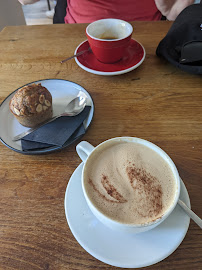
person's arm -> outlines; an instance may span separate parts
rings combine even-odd
[[[17,0],[23,5],[32,4],[37,2],[41,0]]]
[[[163,15],[169,20],[174,21],[181,11],[188,6],[194,3],[196,1],[192,0],[155,0],[156,5],[159,10],[162,14]]]

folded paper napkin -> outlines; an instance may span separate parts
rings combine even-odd
[[[48,123],[29,134],[21,139],[22,149],[24,151],[36,150],[50,147],[57,146],[61,147],[68,141],[73,141],[77,138],[84,134],[85,134],[85,129],[83,125],[83,122],[87,117],[91,108],[90,106],[86,106],[80,114],[73,117],[69,116],[63,116],[59,118],[52,122]]]
[[[170,62],[170,63],[187,72],[195,74],[202,74],[202,4],[193,4],[184,9],[178,16],[172,25],[170,29],[167,34],[159,44],[156,51],[156,54],[163,57]]]

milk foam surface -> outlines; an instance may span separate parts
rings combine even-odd
[[[176,187],[175,178],[169,165],[163,160],[161,156],[151,149],[146,146],[137,143],[125,142],[114,142],[99,151],[95,151],[91,156],[85,167],[84,176],[84,182],[85,188],[90,199],[98,210],[107,216],[122,223],[131,224],[141,224],[150,222],[162,216],[172,203],[174,199]]]

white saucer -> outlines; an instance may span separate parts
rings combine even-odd
[[[88,207],[82,192],[81,181],[81,175],[83,166],[82,162],[73,173],[69,181],[66,191],[64,204],[67,221],[70,228],[75,238],[84,249],[94,257],[107,264],[119,267],[130,268],[137,268],[149,266],[158,262],[164,259],[174,252],[183,240],[185,236],[189,226],[190,219],[177,204],[176,207],[172,214],[162,223],[151,231],[138,234],[120,233],[109,229],[97,220]],[[189,195],[183,182],[181,180],[181,191],[180,198],[189,208],[190,206]]]
[[[18,134],[29,129],[19,124],[19,123],[10,111],[9,108],[9,103],[11,99],[19,88],[18,88],[7,97],[0,105],[0,141],[4,144],[9,148],[17,152],[24,154],[38,154],[56,151],[66,147],[73,143],[76,139],[68,140],[62,147],[58,146],[55,146],[43,149],[26,151],[26,152],[22,151],[21,141],[12,141],[12,138]],[[88,116],[83,123],[86,130],[89,126],[92,120],[94,112],[94,108],[93,101],[89,93],[81,86],[73,82],[65,80],[59,79],[48,79],[44,80],[41,80],[28,83],[27,85],[34,83],[40,83],[49,90],[52,95],[53,101],[53,115],[57,115],[62,112],[63,112],[66,106],[73,98],[77,96],[80,91],[87,96],[87,105],[91,105],[91,108]]]

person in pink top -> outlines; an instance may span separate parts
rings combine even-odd
[[[157,8],[153,0],[111,0],[101,0],[97,1],[85,0],[67,0],[67,6],[65,19],[65,23],[90,23],[96,20],[107,18],[116,18],[121,19],[127,21],[133,21],[138,20],[145,21],[160,20],[162,16],[161,12]]]
[[[169,20],[175,20],[175,19],[181,11],[189,5],[193,4],[195,0],[57,0],[57,4],[55,8],[55,14],[53,22],[56,23],[90,23],[94,21],[99,19],[110,18],[117,18],[122,19],[126,21],[144,21],[161,20],[163,15]],[[17,0],[22,4],[30,4],[41,0]]]

